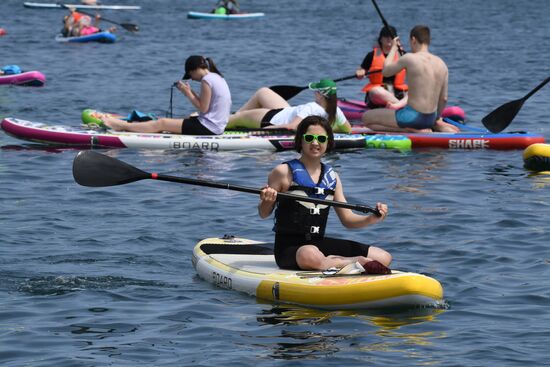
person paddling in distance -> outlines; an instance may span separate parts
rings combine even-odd
[[[429,27],[422,25],[417,25],[411,29],[409,40],[412,51],[395,60],[399,45],[399,37],[393,38],[391,49],[384,62],[383,76],[390,76],[395,75],[403,70],[407,71],[408,93],[407,105],[396,111],[389,108],[369,110],[363,114],[362,121],[368,128],[378,131],[433,132],[431,131],[458,132],[458,128],[443,121],[440,116],[446,104],[448,96],[448,68],[443,60],[430,52],[428,48],[431,40]]]
[[[254,95],[235,113],[230,116],[227,129],[243,128],[260,129],[258,128],[274,129],[272,128],[295,130],[301,121],[306,117],[312,115],[321,116],[327,119],[335,132],[346,133],[351,132],[351,126],[337,104],[337,87],[335,82],[329,79],[321,79],[318,83],[309,83],[309,88],[315,92],[315,102],[308,103],[296,106],[292,106],[282,97],[267,87],[263,87],[256,91]]]
[[[237,0],[220,0],[216,5],[215,9],[212,12],[216,14],[236,14],[240,13],[240,8]]]
[[[285,269],[324,270],[334,267],[341,268],[357,262],[370,273],[386,273],[393,257],[387,252],[379,248],[352,241],[324,237],[330,206],[283,199],[277,200],[277,192],[286,192],[324,199],[332,199],[345,202],[342,183],[337,173],[328,165],[321,161],[322,156],[331,150],[334,140],[332,129],[327,120],[319,116],[308,116],[301,121],[296,131],[295,148],[301,155],[299,159],[295,159],[276,166],[269,175],[267,185],[261,190],[258,210],[260,218],[266,218],[275,210],[275,241],[274,254],[278,266]],[[382,221],[388,214],[387,204],[377,203],[376,208],[381,215],[361,215],[353,213],[350,209],[335,207],[336,212],[342,224],[348,228],[361,228]]]
[[[63,28],[61,32],[64,37],[74,37],[90,35],[96,33],[102,32],[102,29],[99,28],[99,23],[102,17],[98,14],[95,15],[93,22],[90,16],[77,12],[75,8],[69,7],[70,14],[65,16],[63,19]],[[107,30],[112,33],[112,32],[116,31],[116,27],[112,26]]]
[[[371,109],[383,107],[394,109],[398,109],[404,107],[407,102],[407,93],[408,87],[405,82],[406,76],[406,71],[402,70],[395,75],[389,76],[384,76],[380,73],[374,72],[383,69],[385,60],[391,49],[392,43],[393,35],[397,34],[396,30],[392,25],[388,28],[384,27],[380,30],[377,42],[372,51],[367,54],[360,66],[356,71],[356,77],[360,79],[364,78],[367,72],[372,72],[368,76],[370,82],[361,89],[365,94],[365,103]],[[399,58],[399,52],[394,55],[395,60]]]
[[[199,110],[198,116],[189,116],[183,119],[163,118],[137,123],[132,123],[105,115],[98,116],[106,126],[114,130],[149,133],[167,132],[188,135],[218,135],[223,133],[229,117],[232,102],[229,88],[225,80],[212,59],[197,55],[187,57],[185,64],[185,71],[184,80],[190,79],[201,83],[199,94],[192,90],[188,82],[178,81],[175,86],[187,97],[194,107]]]

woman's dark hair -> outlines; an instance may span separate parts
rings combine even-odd
[[[211,57],[207,57],[205,58],[206,60],[208,65],[207,66],[209,71],[219,74],[222,78],[223,76],[223,75],[217,68],[214,62]]]
[[[324,96],[324,99],[325,97],[327,103],[325,111],[326,111],[328,115],[327,119],[331,127],[335,124],[337,112],[337,95],[336,93],[328,96]]]
[[[324,118],[319,116],[308,116],[301,121],[296,130],[295,143],[295,149],[298,153],[302,151],[302,144],[303,136],[307,131],[310,126],[314,126],[316,125],[320,126],[327,132],[328,138],[327,148],[326,152],[332,151],[334,144],[334,137],[332,128],[328,121]]]
[[[390,25],[387,26],[389,27],[384,26],[380,31],[378,39],[378,44],[382,49],[381,39],[384,37],[388,37],[393,39],[393,38],[397,36],[397,33],[396,28]]]

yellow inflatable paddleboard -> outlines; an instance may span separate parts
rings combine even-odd
[[[294,304],[308,307],[338,310],[351,310],[379,308],[437,307],[443,303],[443,288],[437,280],[421,274],[392,270],[392,274],[382,275],[343,274],[332,271],[295,271],[279,269],[275,262],[272,245],[265,243],[242,238],[226,237],[204,239],[195,246],[193,254],[193,265],[201,278],[219,287],[246,293],[267,301]]]

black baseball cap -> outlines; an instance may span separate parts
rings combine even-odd
[[[190,73],[190,72],[199,68],[200,67],[206,67],[207,65],[206,61],[204,57],[199,55],[192,55],[187,58],[185,64],[185,74],[183,77],[184,80],[189,79],[191,78]]]

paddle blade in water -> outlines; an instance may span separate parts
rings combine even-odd
[[[482,122],[485,127],[490,131],[494,133],[498,133],[502,131],[507,128],[519,111],[524,103],[524,99],[519,99],[504,104],[493,111],[486,116],[482,118]]]
[[[76,156],[73,163],[73,177],[78,184],[91,187],[99,187],[120,185],[144,179],[151,178],[150,174],[119,160],[93,151],[81,151]]]
[[[121,26],[125,29],[131,32],[135,32],[139,31],[139,27],[135,24],[129,23],[121,23],[120,26]]]

